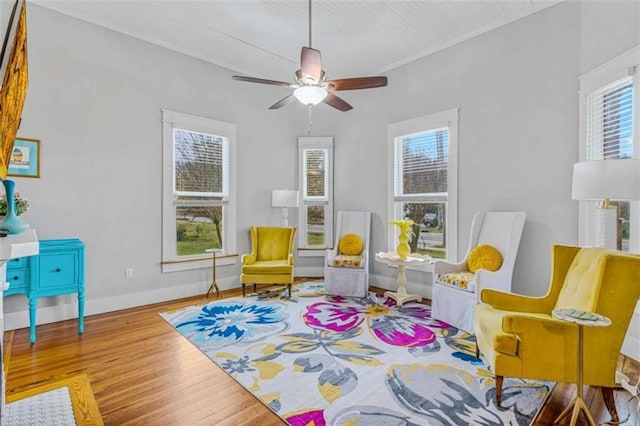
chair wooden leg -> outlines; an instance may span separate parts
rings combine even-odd
[[[245,297],[246,293],[245,286],[247,285],[244,283],[242,283],[242,292],[243,298]]]
[[[611,423],[615,424],[619,422],[619,417],[616,408],[614,394],[614,389],[610,387],[601,387],[601,391],[605,405],[607,408],[611,417]]]
[[[256,293],[257,293],[257,284],[254,283],[253,288],[253,292]]]
[[[480,351],[477,343],[476,341],[475,348],[475,357],[478,358],[480,357]]]
[[[503,380],[503,376],[497,376],[496,374],[495,378],[496,396],[496,402],[497,406],[500,406],[501,402],[502,390]]]
[[[289,283],[288,285],[287,283],[288,291],[288,297],[291,298],[291,286],[293,286]]]

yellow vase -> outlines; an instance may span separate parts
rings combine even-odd
[[[399,243],[396,248],[396,252],[401,259],[406,259],[410,253],[411,251],[410,247],[408,243],[409,240],[407,234],[400,233],[399,238]]]
[[[401,259],[406,259],[411,252],[411,249],[408,243],[409,241],[409,233],[411,230],[414,223],[412,220],[393,220],[388,223],[398,226],[400,230],[399,235],[399,243],[396,248],[396,252]]]

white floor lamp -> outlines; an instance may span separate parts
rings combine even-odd
[[[595,200],[601,202],[595,212],[596,240],[596,246],[617,249],[617,208],[610,205],[610,199],[619,200],[640,200],[640,159],[610,159],[608,160],[598,160],[579,162],[574,164],[573,172],[572,199],[577,200]]]
[[[283,228],[288,226],[288,207],[298,207],[299,199],[299,195],[298,191],[294,190],[273,190],[272,195],[272,207],[282,207],[282,218],[281,220]]]
[[[573,172],[572,199],[577,200],[593,200],[602,201],[595,212],[596,240],[596,246],[617,249],[617,208],[610,205],[609,200],[640,200],[640,159],[610,159],[579,162],[574,164]],[[616,381],[633,395],[638,395],[640,387],[640,382],[634,386],[629,384],[629,378],[618,371],[616,375]],[[634,351],[633,355],[628,353],[624,355],[635,358],[639,355]]]

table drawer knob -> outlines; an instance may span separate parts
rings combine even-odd
[[[57,268],[53,271],[55,272],[59,272],[62,270],[59,268]]]
[[[20,278],[17,276],[15,276],[11,279],[13,280],[17,280]]]

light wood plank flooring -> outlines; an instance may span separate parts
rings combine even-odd
[[[37,326],[37,342],[33,345],[29,344],[28,328],[5,333],[5,358],[7,370],[7,394],[10,396],[47,382],[59,380],[85,373],[88,377],[105,425],[281,425],[286,424],[226,374],[163,320],[157,313],[209,301],[203,296],[202,296],[87,317],[84,336],[77,333],[77,321],[73,320]],[[575,394],[575,385],[558,383],[536,421],[536,425],[550,425]],[[603,423],[609,419],[599,391],[586,387],[585,399],[598,423]],[[635,382],[640,371],[639,363],[620,357],[620,367]],[[618,406],[627,401],[629,394],[617,391]],[[224,291],[222,297],[240,296],[241,290]],[[636,425],[639,419],[635,415],[624,424]]]

